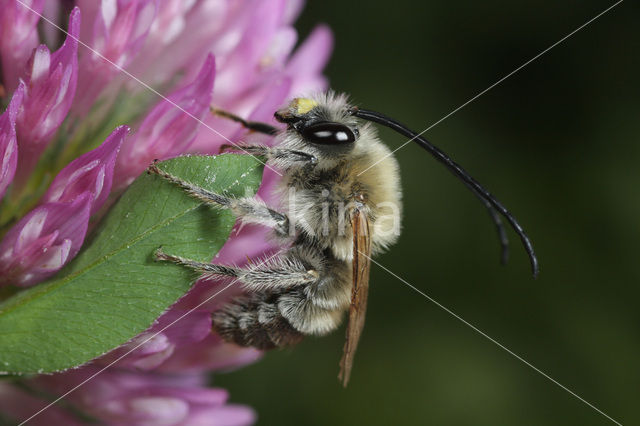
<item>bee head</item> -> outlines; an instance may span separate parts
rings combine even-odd
[[[319,148],[324,147],[331,147],[340,149],[351,148],[360,135],[355,121],[345,114],[346,108],[342,105],[332,105],[328,103],[321,103],[314,99],[308,98],[294,98],[288,106],[276,112],[275,117],[280,123],[287,123],[289,132],[294,132],[306,142]]]

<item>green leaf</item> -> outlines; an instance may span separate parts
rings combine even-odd
[[[55,279],[19,293],[0,304],[0,371],[14,374],[55,372],[80,365],[124,343],[149,327],[155,319],[189,289],[194,278],[193,273],[183,267],[153,260],[153,253],[160,245],[168,253],[208,262],[227,240],[235,219],[230,212],[207,206],[189,196],[176,186],[157,176],[143,173],[112,208],[81,252]],[[194,156],[177,158],[159,164],[160,168],[206,189],[235,196],[252,196],[260,185],[262,165],[250,156],[225,154],[217,157]]]

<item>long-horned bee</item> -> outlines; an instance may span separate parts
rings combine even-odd
[[[529,256],[534,276],[538,270],[537,259],[529,239],[513,216],[486,190],[443,152],[418,134],[396,121],[381,114],[350,105],[345,96],[326,93],[307,98],[296,98],[286,107],[275,113],[275,118],[287,126],[284,131],[263,123],[246,121],[226,111],[213,112],[240,123],[249,130],[275,135],[277,142],[275,146],[249,145],[235,146],[238,150],[265,158],[268,164],[281,172],[280,188],[284,197],[295,197],[295,204],[289,200],[288,211],[274,210],[255,198],[230,198],[222,194],[211,193],[162,171],[154,163],[148,170],[178,185],[190,194],[208,204],[229,209],[242,221],[268,226],[286,248],[280,256],[262,264],[248,264],[243,268],[197,262],[168,254],[158,249],[156,259],[179,263],[209,277],[232,277],[241,282],[246,293],[234,299],[213,313],[213,328],[224,340],[244,346],[268,349],[295,344],[306,335],[323,335],[337,328],[346,309],[349,317],[339,377],[345,386],[348,382],[359,337],[363,328],[367,300],[370,257],[386,249],[398,239],[401,193],[398,164],[387,147],[380,141],[372,122],[382,124],[417,142],[460,179],[486,206],[497,228],[502,246],[502,260],[506,262],[508,242],[501,218],[505,218],[518,234]]]

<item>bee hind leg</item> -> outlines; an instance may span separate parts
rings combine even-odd
[[[243,346],[248,346],[263,350],[267,350],[297,344],[303,339],[304,335],[293,327],[289,321],[281,315],[277,305],[278,294],[261,293],[252,293],[232,299],[231,301],[212,313],[212,329],[225,340]]]
[[[311,284],[319,279],[319,274],[316,270],[305,267],[302,263],[293,259],[278,257],[255,264],[251,263],[242,268],[224,265],[220,265],[201,262],[165,253],[162,248],[158,248],[154,254],[156,260],[167,261],[182,265],[202,274],[205,279],[212,279],[222,277],[236,278],[240,282],[243,289],[253,292],[284,290],[300,285]]]
[[[167,254],[161,249],[157,249],[155,253],[156,259],[180,264],[203,274],[205,278],[226,277],[237,279],[248,293],[233,299],[212,313],[212,327],[224,340],[243,346],[249,346],[265,350],[297,344],[305,335],[299,331],[284,317],[279,308],[280,297],[294,287],[313,283],[320,277],[316,270],[307,270],[302,263],[291,258],[281,257],[257,264],[250,264],[243,268],[203,263],[180,257]]]

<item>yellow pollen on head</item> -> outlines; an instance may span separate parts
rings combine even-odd
[[[293,106],[296,110],[296,114],[301,115],[306,114],[319,104],[315,100],[307,98],[296,98],[293,102]]]

